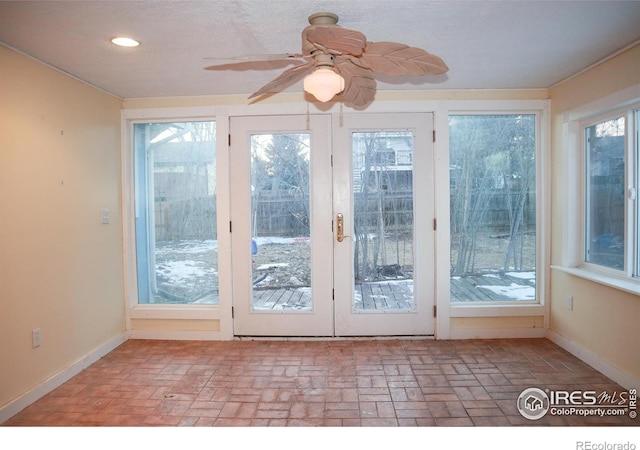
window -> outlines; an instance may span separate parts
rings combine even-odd
[[[451,241],[450,256],[450,297],[452,302],[519,302],[536,300],[536,229],[537,219],[536,192],[537,114],[475,114],[471,115],[449,115],[450,153],[450,231]]]
[[[216,228],[216,181],[215,122],[196,122],[160,123],[137,123],[133,125],[134,157],[136,267],[137,275],[138,304],[218,304],[217,251]]]
[[[563,113],[562,177],[558,181],[558,189],[555,195],[564,214],[555,218],[562,226],[562,246],[558,265],[552,265],[551,269],[561,271],[634,294],[640,294],[640,213],[637,203],[637,192],[640,181],[640,85],[635,85],[584,105],[574,110]]]
[[[618,111],[596,120],[586,120],[580,123],[582,138],[583,185],[583,251],[582,260],[587,268],[628,277],[638,277],[640,261],[638,247],[640,226],[636,201],[636,191],[638,172],[638,141],[637,136],[639,111],[636,106],[627,110]]]
[[[624,270],[625,216],[625,117],[615,117],[584,127],[585,225],[585,262],[620,270]]]

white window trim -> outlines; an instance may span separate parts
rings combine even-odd
[[[550,135],[549,100],[444,100],[380,101],[373,104],[366,112],[433,112],[437,137],[435,144],[436,198],[440,195],[447,201],[436,201],[436,216],[438,220],[438,234],[436,242],[436,289],[434,293],[437,307],[436,339],[450,339],[450,317],[489,317],[544,316],[544,329],[548,328],[549,306],[545,300],[549,289],[549,215],[550,195],[548,186]],[[449,114],[466,113],[489,114],[532,113],[539,114],[539,155],[537,171],[538,246],[537,289],[538,301],[521,303],[451,305],[450,298],[449,259],[450,252],[449,219]],[[200,307],[196,310],[178,305],[138,305],[135,275],[135,255],[131,254],[135,237],[131,219],[132,205],[133,168],[130,160],[130,122],[135,121],[202,119],[216,121],[218,170],[218,184],[229,183],[227,141],[229,117],[234,116],[281,114],[307,114],[310,110],[340,116],[343,109],[338,105],[322,111],[314,105],[297,103],[289,104],[221,105],[206,107],[127,109],[122,114],[122,178],[125,246],[125,288],[127,328],[131,329],[130,319],[220,319],[220,339],[231,339],[233,335],[233,320],[231,316],[231,285],[221,284],[220,305]],[[219,258],[220,272],[230,267],[231,249],[223,239],[219,245]],[[227,224],[230,199],[220,197],[218,223],[219,235],[223,235],[222,224]],[[220,273],[220,280],[231,280],[230,276]],[[443,266],[448,270],[438,270]]]
[[[226,126],[218,127],[216,107],[188,107],[184,108],[135,109],[124,110],[122,114],[122,160],[123,230],[125,242],[125,297],[127,302],[126,315],[127,329],[131,330],[131,319],[147,319],[220,320],[220,335],[224,338],[231,337],[231,323],[224,318],[230,315],[231,305],[222,300],[230,296],[221,294],[221,302],[217,305],[190,305],[186,306],[171,304],[163,305],[138,303],[136,271],[135,238],[134,181],[133,146],[133,124],[137,123],[199,120],[216,121],[216,132],[219,139],[228,134]],[[227,229],[222,226],[229,221],[224,217],[218,217],[218,233]],[[218,168],[217,181],[226,182],[227,172]],[[221,168],[226,167],[226,151],[217,156]],[[229,258],[230,249],[219,248],[219,258]],[[221,286],[220,291],[227,291],[231,286]],[[230,265],[220,262],[221,270]],[[227,199],[222,198],[218,200],[227,203]],[[221,211],[227,210],[221,207]]]
[[[562,193],[561,200],[561,210],[565,212],[562,217],[562,239],[561,260],[559,265],[552,265],[551,269],[566,273],[627,292],[640,295],[640,279],[632,277],[633,272],[632,261],[636,258],[635,253],[637,244],[631,227],[638,217],[632,217],[634,208],[628,203],[625,213],[627,238],[625,245],[625,257],[626,267],[624,271],[615,270],[585,262],[584,247],[584,160],[584,139],[582,135],[585,123],[629,109],[640,102],[640,85],[635,85],[565,113],[563,117],[563,145],[562,162],[559,172],[563,174],[563,179],[559,189]],[[634,160],[627,161],[626,176],[627,188],[637,189],[636,182],[637,178],[634,169],[638,162]],[[631,121],[628,116],[627,139],[634,149],[638,144],[630,131],[636,127],[630,127]],[[635,226],[640,227],[640,222]]]
[[[548,303],[546,299],[548,290],[549,244],[549,236],[550,224],[548,211],[549,207],[549,191],[547,182],[549,170],[549,148],[550,140],[549,135],[550,125],[548,101],[470,101],[450,102],[446,120],[451,115],[464,114],[534,114],[538,117],[536,121],[537,155],[536,180],[536,206],[537,212],[536,233],[537,239],[536,250],[537,254],[536,281],[536,301],[513,301],[485,303],[480,302],[458,303],[451,303],[449,293],[450,283],[448,274],[441,279],[446,285],[446,297],[448,305],[442,305],[446,308],[447,319],[459,317],[507,317],[544,315],[544,326],[548,327]],[[440,338],[447,339],[449,332],[447,323],[447,337],[440,334]],[[451,252],[448,247],[447,255]],[[445,285],[440,292],[444,291]]]

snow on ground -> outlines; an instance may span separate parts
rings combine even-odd
[[[515,300],[535,300],[535,288],[529,286],[525,286],[513,283],[509,286],[483,285],[478,285],[477,288],[490,290],[496,294],[503,295]]]
[[[185,287],[190,286],[199,290],[204,289],[209,289],[208,284],[217,285],[217,272],[213,264],[218,246],[217,240],[187,240],[183,241],[159,244],[156,249],[157,265],[157,272],[165,286]],[[496,294],[515,300],[535,300],[535,288],[531,286],[512,283],[508,286],[480,285],[475,287],[488,290]],[[261,246],[278,245],[296,245],[309,243],[309,237],[256,237],[255,241],[258,246],[258,253]],[[533,284],[536,277],[535,270],[526,272],[505,272],[507,276]],[[256,270],[270,270],[289,267],[290,262],[271,262],[257,266]],[[395,280],[391,278],[379,282],[404,284],[408,289],[413,290],[413,280]],[[270,286],[271,273],[258,285],[263,286]],[[356,288],[355,299],[356,303],[362,302],[361,295]],[[503,278],[498,274],[482,274],[488,278]],[[461,279],[457,277],[451,277],[452,281]],[[206,279],[205,286],[200,284]],[[301,283],[292,283],[298,285]]]
[[[206,266],[205,262],[188,260],[179,260],[175,261],[166,261],[158,265],[157,268],[158,273],[170,284],[177,284],[192,281],[195,279],[208,276],[214,275],[217,273],[211,268]]]
[[[218,247],[218,240],[187,240],[161,244],[156,247],[156,255],[164,255],[178,252],[182,254],[197,254],[212,251],[216,251]]]
[[[290,263],[266,263],[268,264],[263,264],[257,267],[256,266],[256,270],[267,270],[272,268],[283,267],[288,267]]]
[[[521,279],[530,280],[535,280],[536,276],[536,272],[530,271],[532,272],[506,272],[505,274],[512,277]]]
[[[256,237],[252,239],[257,243],[258,247],[262,245],[275,244],[292,244],[309,243],[309,237],[279,237],[271,236],[269,237]]]
[[[183,283],[192,283],[201,278],[215,276],[217,273],[210,260],[205,254],[217,251],[218,244],[217,240],[187,240],[175,242],[159,244],[156,248],[156,270],[158,275],[162,277],[164,283],[168,285],[177,285]]]

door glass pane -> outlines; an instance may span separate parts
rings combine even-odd
[[[353,311],[364,311],[413,310],[413,269],[414,265],[413,244],[413,134],[408,131],[379,131],[375,132],[356,132],[352,134],[354,227],[353,231],[354,255],[354,284]]]
[[[620,270],[624,269],[625,215],[625,119],[621,117],[593,125],[585,129],[586,159],[586,222],[585,261]]]
[[[251,219],[252,241],[251,249],[253,286],[252,309],[261,311],[284,310],[310,311],[312,307],[311,296],[311,245],[310,240],[309,177],[310,135],[304,134],[257,134],[251,136]]]
[[[216,130],[214,122],[183,122],[179,123],[143,123],[134,125],[135,189],[135,224],[138,303],[191,304],[218,304],[218,269],[216,223],[216,157],[215,140]]]
[[[450,139],[450,225],[451,240],[450,293],[452,302],[475,301],[531,301],[536,299],[536,146],[535,115],[510,114],[506,115],[453,115],[449,117]]]

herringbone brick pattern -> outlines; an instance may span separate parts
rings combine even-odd
[[[621,392],[623,388],[546,339],[444,341],[401,339],[373,340],[249,340],[222,342],[130,340],[5,423],[9,426],[375,426],[401,426],[622,425],[638,425],[638,421],[625,417],[546,416],[534,421],[524,418],[517,410],[516,399],[523,390],[530,387],[554,390],[587,390]]]

